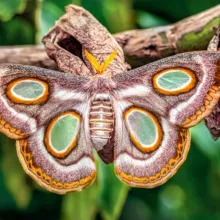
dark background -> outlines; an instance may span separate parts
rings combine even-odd
[[[120,182],[113,173],[113,167],[98,161],[98,179],[92,186],[79,193],[71,193],[65,196],[61,196],[44,191],[41,187],[36,185],[24,172],[16,156],[15,142],[0,134],[0,219],[42,219],[65,220],[69,219],[84,220],[96,219],[113,220],[119,219],[124,220],[171,219],[212,219],[220,219],[220,141],[213,141],[203,122],[192,129],[192,144],[187,160],[174,177],[163,185],[154,189],[146,189],[130,188]],[[175,22],[186,17],[197,13],[219,4],[219,0],[171,0],[167,1],[163,0],[64,0],[0,0],[0,45],[39,44],[41,38],[64,12],[64,6],[71,3],[83,6],[88,10],[112,33],[137,28],[146,28],[168,24]]]

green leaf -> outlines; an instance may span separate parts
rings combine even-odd
[[[81,0],[81,5],[87,10],[103,25],[112,33],[117,33],[115,32],[123,31],[134,28],[134,14],[132,8],[132,0],[110,0],[106,1],[100,0]]]
[[[196,0],[180,0],[182,1],[172,0],[167,1],[161,0],[155,0],[157,1],[149,0],[135,0],[133,5],[134,9],[145,10],[157,15],[159,15],[167,20],[171,21],[169,22],[174,22],[189,16],[200,12],[217,5],[219,4],[219,0],[210,0],[206,1]]]
[[[41,20],[40,25],[41,29],[40,30],[40,37],[42,38],[49,30],[51,28],[55,25],[55,21],[59,19],[64,13],[64,8],[63,10],[59,8],[56,4],[49,2],[44,1],[42,5]]]
[[[1,32],[0,37],[0,41],[1,45],[16,45],[29,44],[33,44],[34,42],[34,35],[33,31],[34,31],[33,25],[26,20],[22,18],[16,17],[18,18],[13,19],[8,22],[4,23],[5,24],[0,23],[0,28]]]
[[[160,192],[159,201],[161,211],[163,211],[163,214],[165,218],[169,219],[173,217],[179,218],[177,217],[179,216],[184,216],[184,212],[181,210],[185,208],[186,200],[186,194],[182,188],[178,185],[172,184],[166,184],[162,189]]]
[[[216,162],[220,164],[220,139],[217,141],[213,140],[213,139],[210,133],[204,123],[204,121],[203,121],[196,126],[190,129],[192,134],[192,141],[195,146],[199,148],[200,151],[211,159],[216,161]]]
[[[170,23],[166,20],[160,17],[148,12],[142,11],[138,11],[137,14],[137,24],[142,28],[148,28],[165,25],[169,24]]]
[[[5,21],[3,22],[8,21],[17,13],[22,13],[25,9],[27,2],[27,0],[0,0],[0,20]]]
[[[112,33],[116,33],[121,31],[125,31],[129,29],[133,29],[134,27],[134,13],[132,9],[132,0],[119,0],[121,1],[115,0],[109,0],[107,1],[102,1],[103,7],[103,15],[106,21],[107,26],[109,27],[109,31]],[[93,8],[95,6],[94,4]]]
[[[131,196],[133,195],[129,196],[127,200],[124,209],[123,207],[123,212],[121,218],[120,216],[120,220],[144,220],[155,219],[159,219],[154,217],[156,216],[152,214],[154,213],[153,212],[150,208],[148,203],[136,196]],[[147,189],[139,189],[142,190],[143,194],[147,194],[145,190]]]
[[[17,207],[22,209],[26,208],[29,204],[30,200],[32,196],[32,190],[30,186],[28,185],[27,180],[27,176],[20,164],[17,157],[15,145],[15,141],[11,140],[6,137],[2,137],[1,141],[2,149],[2,158],[0,164],[6,186],[16,203]]]
[[[94,182],[93,185],[84,190],[80,192],[70,193],[66,194],[63,199],[61,213],[61,219],[64,220],[76,219],[79,220],[90,220],[94,219],[97,209],[98,189],[98,187],[97,182]]]
[[[46,0],[48,1],[43,1],[41,5],[42,8],[41,9],[40,28],[40,38],[42,38],[49,30],[51,28],[54,26],[56,21],[60,19],[60,17],[64,15],[65,13],[65,7],[70,4],[80,5],[79,4],[79,0],[62,0],[64,1],[56,0]]]
[[[116,176],[115,174],[113,165],[108,165],[104,164],[100,159],[99,161],[98,173],[99,193],[99,209],[103,218],[106,220],[117,220],[119,217],[121,213],[124,204],[127,197],[128,191],[130,188],[119,180]]]

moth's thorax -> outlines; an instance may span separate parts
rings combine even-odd
[[[93,101],[92,100],[91,105],[89,117],[89,123],[91,142],[92,140],[93,145],[98,151],[103,149],[104,146],[108,143],[112,136],[114,127],[114,114],[111,101],[108,95],[97,95]]]
[[[92,100],[98,99],[96,100],[109,100],[109,93],[110,91],[115,89],[117,85],[116,84],[112,79],[112,78],[106,76],[108,75],[104,74],[103,75],[99,75],[97,76],[91,77],[89,82],[88,83],[84,85],[84,89],[90,92],[90,94],[92,97],[96,97]]]

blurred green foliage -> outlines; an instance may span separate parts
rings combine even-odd
[[[32,181],[24,172],[19,163],[16,155],[15,142],[0,134],[0,219],[35,219],[88,220],[93,219],[114,220],[119,219],[123,220],[170,219],[220,219],[220,141],[213,141],[203,122],[191,129],[192,135],[192,143],[188,158],[175,176],[162,186],[152,189],[131,189],[116,178],[114,174],[112,165],[106,165],[98,159],[98,174],[97,181],[90,187],[78,193],[72,193],[62,196],[46,192]],[[180,0],[172,0],[86,0],[0,0],[0,45],[8,45],[31,44],[39,43],[41,38],[64,12],[65,5],[72,3],[83,6],[93,14],[112,33],[137,28],[147,28],[171,23],[209,8],[218,4],[219,0]]]
[[[27,0],[10,0],[8,1],[0,1],[0,9],[1,7],[0,15],[0,19],[5,22],[10,20],[16,14],[22,13],[25,9],[26,8]]]

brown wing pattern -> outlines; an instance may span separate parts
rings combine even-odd
[[[0,131],[9,137],[15,139],[22,139],[37,131],[40,127],[47,119],[49,115],[53,114],[55,115],[62,111],[65,105],[66,108],[84,102],[86,98],[86,93],[81,89],[89,79],[65,73],[34,67],[19,65],[14,65],[6,64],[0,66]],[[22,83],[25,79],[40,80],[47,85],[48,91],[46,99],[39,103],[33,104],[26,103],[27,101],[23,99],[23,103],[16,103],[17,96],[11,96],[13,97],[7,95],[12,84],[16,81],[20,80]]]
[[[93,182],[96,176],[96,171],[91,144],[88,138],[88,130],[84,128],[87,109],[88,109],[87,94],[83,86],[88,82],[87,78],[60,72],[43,69],[34,67],[17,65],[0,65],[0,131],[11,138],[17,139],[17,153],[20,161],[24,169],[35,181],[48,190],[57,193],[62,194],[72,191],[78,191],[82,189]],[[69,119],[73,123],[67,123]]]
[[[113,77],[116,89],[113,93],[115,100],[115,111],[117,111],[115,144],[115,171],[117,176],[124,182],[132,186],[138,187],[151,188],[159,185],[165,182],[175,173],[185,160],[190,146],[190,133],[188,128],[196,124],[209,114],[219,100],[220,94],[220,74],[219,70],[220,56],[220,52],[191,52],[170,57],[122,74],[119,74]],[[158,145],[147,145],[154,136],[155,144],[159,133],[156,127],[156,123],[160,126],[162,131],[161,140]],[[157,122],[152,119],[149,123],[149,117],[136,114],[135,109],[145,112],[149,112],[148,116],[153,115]],[[165,74],[169,73],[172,77],[173,72],[181,77],[179,78],[172,78]],[[177,80],[187,81],[179,85]],[[131,115],[130,121],[127,115]],[[116,106],[120,106],[120,109]]]

